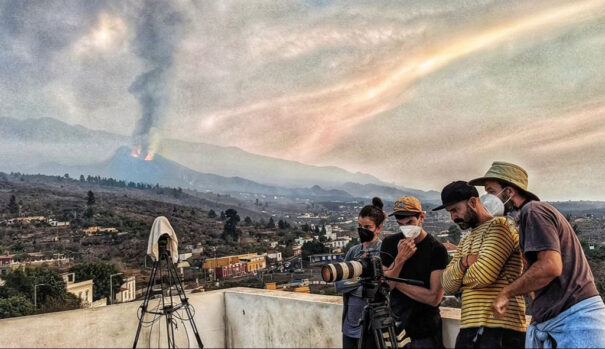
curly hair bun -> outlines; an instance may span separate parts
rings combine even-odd
[[[377,207],[378,208],[382,210],[384,206],[383,201],[378,197],[374,197],[372,200],[372,205]]]

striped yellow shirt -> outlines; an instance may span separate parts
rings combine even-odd
[[[503,217],[497,217],[477,227],[461,240],[454,256],[442,275],[442,284],[446,294],[452,294],[462,290],[461,328],[478,327],[482,326],[504,328],[524,332],[526,328],[524,298],[521,296],[511,297],[507,313],[502,317],[496,318],[491,309],[491,304],[499,292],[506,286],[512,283],[521,275],[523,266],[519,246],[519,237],[515,227]],[[459,260],[469,254],[478,254],[478,259],[464,273],[461,268]]]

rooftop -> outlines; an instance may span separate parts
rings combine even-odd
[[[302,348],[317,347],[341,347],[341,327],[342,297],[245,288],[232,288],[221,290],[187,295],[195,308],[194,318],[204,346],[208,348],[224,347],[229,348],[250,347],[255,348],[278,347]],[[0,320],[0,335],[2,347],[25,348],[39,347],[66,348],[83,347],[92,348],[123,348],[132,346],[138,323],[137,311],[142,302],[138,301],[99,308],[76,310]],[[460,309],[441,308],[443,320],[443,335],[445,347],[453,347],[459,327]],[[138,344],[139,348],[166,346],[164,335],[165,323],[157,322],[153,326],[143,327]],[[189,344],[179,321],[175,337],[179,347],[196,347],[191,331],[189,331]]]

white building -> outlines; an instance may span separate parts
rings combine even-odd
[[[68,273],[62,275],[64,280],[66,284],[66,291],[73,294],[79,298],[82,302],[82,307],[90,307],[93,302],[93,280],[88,280],[80,282],[75,283],[75,273]]]
[[[351,238],[349,237],[341,237],[331,241],[325,242],[324,245],[333,249],[338,248],[344,248],[351,240]]]
[[[271,259],[276,261],[277,262],[281,262],[282,260],[282,253],[280,252],[273,252],[271,253],[267,253],[266,255],[268,259]]]
[[[116,303],[128,302],[136,299],[136,288],[135,275],[127,278],[123,284],[121,285],[120,290],[116,295]]]
[[[55,227],[69,226],[70,224],[70,222],[68,221],[58,221],[53,219],[49,219],[47,222],[50,226]]]

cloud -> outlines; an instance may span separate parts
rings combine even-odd
[[[154,135],[240,147],[247,151],[316,164],[335,165],[370,173],[402,185],[436,189],[453,177],[472,177],[495,159],[518,161],[532,170],[544,184],[547,171],[570,160],[578,169],[559,170],[552,187],[543,189],[557,198],[569,194],[560,190],[567,174],[572,177],[590,173],[589,183],[601,178],[594,164],[583,164],[577,158],[598,159],[605,74],[601,59],[605,52],[604,1],[470,2],[319,2],[230,1],[210,2],[166,1],[156,2],[134,1],[120,2],[4,1],[0,10],[0,115],[24,118],[46,116],[122,134],[148,134],[153,128]],[[595,193],[574,183],[571,187],[586,195]]]

